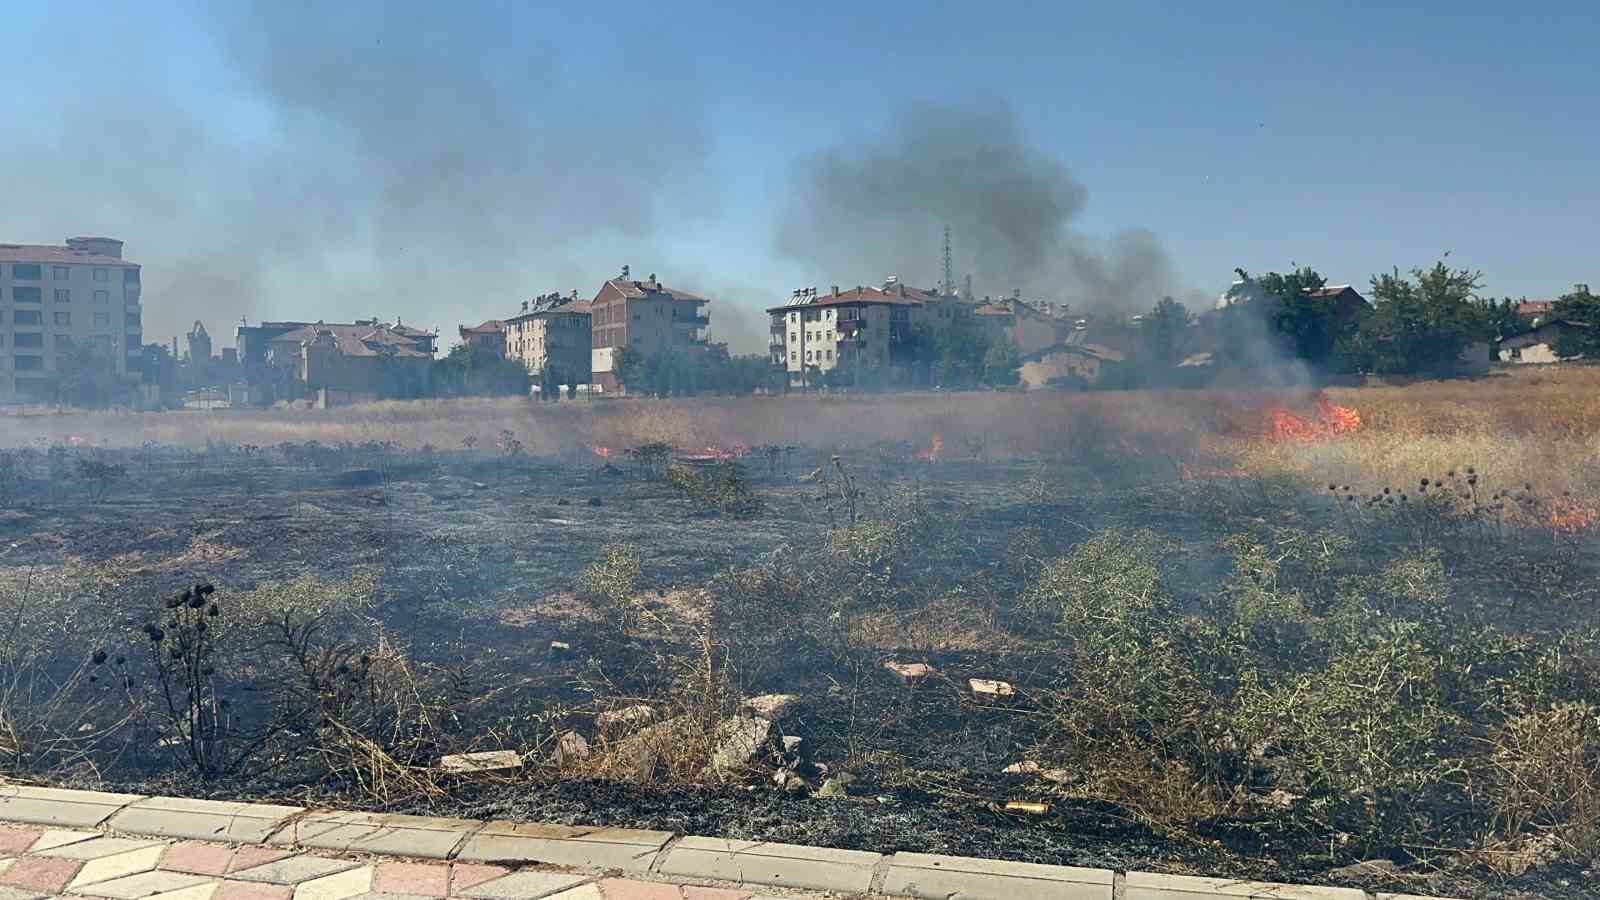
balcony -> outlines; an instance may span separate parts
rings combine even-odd
[[[709,315],[681,316],[673,316],[674,325],[680,325],[698,327],[709,327]]]
[[[842,319],[837,321],[836,326],[837,331],[843,335],[855,334],[864,327],[865,322],[859,319],[851,320]]]

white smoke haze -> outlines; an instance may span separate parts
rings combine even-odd
[[[1168,294],[1192,303],[1194,292],[1183,289],[1164,250],[1151,232],[1136,228],[1108,238],[1093,238],[1070,226],[1088,202],[1089,194],[1060,161],[1025,143],[1011,108],[1001,101],[955,106],[920,104],[899,111],[882,137],[846,141],[798,164],[792,205],[784,212],[776,239],[779,253],[810,263],[827,276],[869,284],[896,273],[915,283],[929,286],[942,278],[942,229],[951,227],[956,280],[971,272],[977,295],[1007,295],[1019,288],[1026,297],[1070,302],[1078,308],[1124,312],[1145,310]]]
[[[685,64],[628,77],[626,67],[606,66],[606,79],[585,71],[597,60],[558,53],[540,33],[538,11],[491,4],[471,15],[459,4],[359,0],[334,5],[292,0],[216,7],[194,25],[212,39],[223,62],[227,103],[206,102],[167,81],[134,41],[62,42],[51,50],[57,64],[35,84],[49,130],[12,131],[0,146],[0,240],[56,243],[70,234],[105,234],[124,239],[126,256],[145,265],[146,332],[151,340],[203,318],[220,338],[238,319],[390,317],[441,327],[511,311],[519,300],[548,289],[591,291],[623,261],[650,257],[664,202],[675,218],[709,213],[716,203],[704,180],[709,142],[698,89]],[[59,72],[90,66],[110,51],[119,56],[116,78],[61,78]],[[641,48],[649,37],[619,38],[601,54],[614,63]]]

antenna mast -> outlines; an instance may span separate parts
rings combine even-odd
[[[947,224],[944,229],[943,256],[943,275],[942,292],[946,295],[954,295],[956,289],[953,271],[951,243],[951,229]]]

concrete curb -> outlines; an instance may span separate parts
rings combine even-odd
[[[982,900],[1036,897],[1048,900],[1113,900],[1148,900],[1449,900],[1347,888],[1283,884],[1035,864],[904,852],[892,854],[691,836],[676,838],[672,833],[652,830],[455,819],[344,811],[309,811],[298,807],[4,785],[0,785],[0,823],[98,829],[146,837],[238,843],[492,864],[509,867],[544,865],[732,883],[750,887],[819,890],[866,896],[908,896],[938,900],[954,896]]]

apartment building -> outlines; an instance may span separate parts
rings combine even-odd
[[[843,291],[835,284],[828,293],[819,295],[815,288],[796,290],[785,305],[768,309],[771,320],[769,346],[772,365],[785,369],[790,387],[815,386],[812,379],[842,366],[863,369],[889,369],[906,361],[913,328],[922,327],[934,333],[969,315],[971,309],[957,297],[913,288],[891,277],[880,287],[859,286]]]
[[[0,244],[0,400],[48,400],[53,396],[53,381],[77,348],[87,347],[109,361],[118,376],[128,376],[130,356],[138,357],[142,346],[142,310],[140,292],[140,266],[122,258],[123,241],[111,238],[75,236],[61,245]]]
[[[474,327],[458,326],[458,333],[462,345],[503,358],[506,356],[506,323],[501,320],[488,320]]]
[[[708,347],[709,315],[702,311],[708,299],[662,285],[653,273],[644,281],[632,280],[625,265],[619,278],[608,279],[590,302],[592,359],[591,366],[593,383],[605,390],[614,390],[619,385],[616,370],[618,352],[625,347],[645,357],[671,352],[700,352]]]
[[[521,313],[504,321],[504,341],[507,357],[521,362],[533,376],[536,383],[545,383],[547,368],[552,382],[562,385],[590,384],[592,380],[593,341],[591,304],[557,294],[549,294],[524,303]]]

